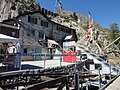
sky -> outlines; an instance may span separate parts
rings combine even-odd
[[[119,26],[120,28],[120,0],[60,0],[63,6],[64,10],[66,10],[78,13],[78,14],[82,13],[83,15],[88,16],[88,12],[91,12],[91,17],[99,24],[105,28],[109,28],[108,29],[110,28],[110,24],[115,23],[117,23]],[[55,4],[57,0],[36,0],[40,5],[42,7],[52,11],[55,12]]]

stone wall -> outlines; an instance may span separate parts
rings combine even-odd
[[[20,16],[22,17],[18,18],[27,25],[30,26],[29,28],[33,27],[35,30],[35,36],[39,37],[37,36],[39,36],[38,33],[39,32],[41,32],[45,33],[45,36],[50,38],[51,39],[55,40],[55,41],[59,42],[63,41],[64,37],[68,35],[72,35],[70,34],[74,35],[73,29],[72,31],[71,29],[58,24],[56,24],[53,22],[48,21],[42,14],[38,13],[35,14],[31,15]],[[19,38],[23,39],[22,40],[26,39],[26,41],[29,41],[24,43],[32,42],[31,43],[33,42],[29,37],[24,30],[23,31],[21,27],[21,31],[20,36],[23,36]],[[33,22],[28,22],[28,16],[30,16],[34,18],[37,18],[37,24],[31,23]],[[47,27],[43,25],[42,27],[41,25],[41,20],[48,23],[48,26]]]
[[[14,11],[12,8],[13,4],[11,1],[12,0],[0,0],[0,22],[1,22],[6,19],[10,19],[17,16],[18,14],[18,7],[15,7]],[[12,1],[14,2],[15,0]]]
[[[75,31],[73,31],[73,29],[68,28],[62,25],[52,22],[47,19],[40,13],[36,13],[34,14],[30,14],[22,16],[21,16],[17,19],[22,21],[21,22],[25,23],[25,27],[27,27],[29,29],[34,28],[34,33],[37,38],[39,38],[39,32],[41,32],[45,34],[46,39],[52,39],[61,44],[62,44],[63,39],[64,41],[65,36],[73,34],[71,35],[75,35]],[[28,52],[37,53],[49,53],[47,48],[45,46],[44,48],[41,46],[29,35],[28,34],[24,29],[23,27],[20,27],[20,37],[19,37],[21,42],[20,42],[22,46],[23,51],[21,52],[24,52],[24,50],[26,47]],[[33,18],[36,18],[37,22],[36,20],[37,23],[31,22],[28,21],[28,18],[29,16]],[[46,22],[43,24],[47,23],[47,27],[46,25],[41,25],[41,21]],[[39,57],[40,59],[44,59],[44,57]],[[51,57],[46,58],[48,59]],[[38,57],[37,57],[35,58],[39,58]],[[46,41],[45,43],[47,43]]]

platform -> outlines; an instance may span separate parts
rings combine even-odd
[[[105,90],[120,90],[120,75],[116,80],[111,83]]]

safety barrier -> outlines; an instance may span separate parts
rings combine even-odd
[[[112,74],[115,72],[113,71],[112,70],[111,65],[109,65],[110,69],[109,67],[109,74],[103,74],[101,73],[101,69],[103,69],[107,67],[105,66],[101,67],[103,66],[99,67],[98,68],[98,69],[89,70],[87,69],[89,73],[93,72],[97,70],[98,72],[98,77],[97,75],[96,80],[98,80],[97,84],[96,82],[92,82],[88,80],[86,83],[86,90],[88,90],[88,86],[93,85],[94,86],[98,86],[99,88],[99,90],[103,90],[111,83],[119,76],[120,76],[120,69],[119,68],[115,68],[117,73],[115,74],[117,75]],[[86,70],[86,67],[82,67],[85,68]]]
[[[42,67],[46,68],[47,64],[48,64],[47,61],[48,60],[55,60],[53,61],[57,62],[57,66],[59,64],[61,67],[62,63],[63,61],[64,63],[64,57],[74,57],[79,56],[76,54],[55,54],[41,53],[16,53],[12,54],[0,54],[0,56],[3,56],[4,57],[2,62],[1,63],[6,66],[6,72],[8,70],[8,66],[12,64],[14,68],[18,68],[21,69],[22,65],[21,67],[21,62],[23,61],[20,61],[24,59],[24,57],[31,57],[33,58],[29,61],[33,60],[34,61],[38,61],[39,60],[40,62],[40,59],[43,63]],[[13,56],[15,59],[12,61],[6,59],[5,61],[5,59],[6,55],[8,57],[9,56]],[[55,58],[49,59],[47,58],[52,56],[53,57]],[[71,59],[75,59],[72,61],[76,61],[76,59],[79,59],[77,58],[73,58]],[[68,62],[71,63],[77,63],[75,62]],[[30,60],[25,60],[28,61]],[[21,56],[21,60],[20,58]],[[37,60],[36,58],[37,56]],[[42,60],[41,58],[42,56]],[[67,58],[69,59],[71,58],[69,58]],[[56,58],[57,57],[59,58]]]
[[[23,56],[46,56],[44,57],[49,56],[59,56],[57,57],[66,56],[70,56],[68,55],[75,56],[80,56],[76,54],[71,54],[73,55],[69,54],[53,54],[39,53],[21,53],[23,54],[19,53],[21,54],[0,54],[1,55],[5,56],[8,55],[13,55],[14,56],[18,55]],[[100,72],[100,69],[101,67],[97,68],[99,69],[89,70],[88,69],[88,73],[89,73],[95,70],[98,70],[99,73],[98,74],[97,81],[98,79],[98,84],[99,88],[104,87],[102,86],[106,84],[101,84],[104,82],[101,82],[101,79],[104,78],[105,75]],[[88,87],[87,86],[90,86],[87,84],[94,84],[95,86],[95,83],[91,83],[93,82],[88,80],[86,83],[86,87],[87,89]],[[110,72],[108,76],[109,76],[110,80],[113,78],[111,78],[112,76],[111,77],[112,72],[111,69],[112,69],[110,66]],[[44,65],[45,65],[45,61],[47,60],[44,60]],[[52,70],[50,69],[50,71],[54,71]],[[119,71],[118,69],[118,73],[119,75]],[[103,67],[102,68],[106,67],[105,66]],[[43,67],[45,68],[45,66]],[[61,61],[60,60],[60,62],[61,62]],[[81,64],[80,63],[80,65],[81,65]],[[84,65],[84,64],[83,63],[83,65]],[[84,68],[84,67],[83,66],[83,68]],[[117,68],[116,69],[117,71]],[[64,70],[64,69],[63,68],[63,70]],[[80,70],[81,70],[81,69],[80,68]],[[56,70],[55,69],[55,71],[56,71]],[[80,71],[80,73],[81,73],[81,72]],[[78,76],[78,78],[79,78],[79,77]],[[78,80],[78,82],[79,82],[79,81]]]
[[[0,56],[5,56],[9,55],[16,56],[18,54],[21,56],[80,56],[76,54],[52,54],[40,53],[17,53],[15,54],[0,54]]]

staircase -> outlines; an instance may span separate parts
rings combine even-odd
[[[100,64],[102,69],[100,72],[102,73],[100,74],[110,74],[110,73],[114,75],[115,75],[119,74],[117,73],[120,72],[120,69],[114,66],[113,66],[108,62],[102,58],[98,55],[93,53],[88,52],[82,48],[77,45],[79,48],[80,51],[81,49],[82,54],[86,54],[87,55],[87,59],[90,60],[92,59],[94,62],[95,63],[91,65],[94,66],[96,64]],[[92,73],[94,73],[98,74],[98,70],[93,69],[92,71],[91,69]]]
[[[38,41],[39,45],[42,45],[40,46],[44,47],[45,40],[45,36],[43,38],[39,38],[34,35],[33,35],[32,31],[34,30],[39,32],[40,33],[44,34],[45,35],[44,33],[39,31],[39,30],[36,29],[32,27],[21,21],[16,22],[20,25],[21,28],[22,26],[23,30],[24,30],[28,33],[26,34],[29,34],[31,38],[33,38],[37,43]]]

